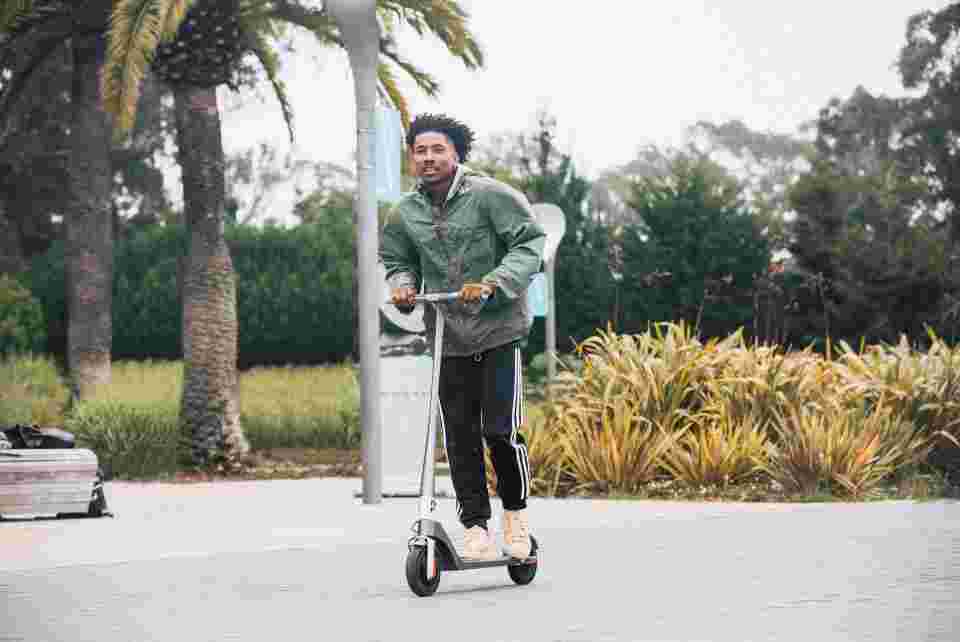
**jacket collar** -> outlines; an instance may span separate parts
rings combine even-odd
[[[443,204],[445,206],[456,196],[469,190],[469,183],[468,176],[477,175],[477,173],[461,164],[458,164],[453,179],[449,188]],[[422,180],[418,180],[416,186],[416,191],[426,200],[427,204],[431,203],[430,195],[423,183]]]

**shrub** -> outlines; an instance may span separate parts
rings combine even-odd
[[[787,492],[810,495],[826,492],[857,498],[870,494],[880,484],[915,469],[946,443],[960,453],[954,444],[960,418],[960,354],[940,344],[921,355],[902,345],[895,348],[875,347],[858,355],[844,348],[836,361],[808,350],[783,354],[777,348],[745,344],[740,331],[722,340],[700,341],[685,324],[657,324],[641,335],[620,335],[602,330],[578,347],[584,366],[578,371],[563,372],[547,406],[543,433],[558,446],[550,458],[554,483],[539,487],[632,492],[661,473],[690,486],[724,486],[749,479],[773,479]]]
[[[849,408],[835,401],[826,407],[790,405],[774,425],[779,438],[769,446],[765,470],[789,492],[811,495],[823,491],[835,491],[854,498],[862,497],[898,470],[923,460],[929,453],[933,444],[932,439],[889,408],[880,406],[869,410],[863,405]]]
[[[765,462],[765,452],[767,439],[765,422],[757,415],[739,415],[731,412],[731,406],[721,403],[693,417],[691,426],[663,455],[663,467],[676,479],[695,486],[726,486],[744,479],[762,469]]]
[[[672,429],[647,420],[636,412],[636,406],[625,398],[619,398],[600,408],[585,407],[569,410],[557,418],[554,430],[560,453],[560,467],[563,474],[572,478],[572,492],[604,490],[608,492],[635,493],[642,484],[653,479],[659,467],[662,454],[671,447],[677,435]]]
[[[182,460],[179,454],[188,452],[179,432],[177,407],[175,403],[163,402],[141,405],[134,405],[114,399],[99,399],[78,404],[66,422],[66,429],[75,434],[79,445],[94,450],[107,477],[141,478],[176,472]]]
[[[791,402],[817,401],[823,394],[823,388],[814,383],[817,377],[817,367],[822,361],[820,357],[808,351],[785,354],[774,347],[764,346],[746,347],[738,332],[736,341],[729,343],[719,356],[711,375],[703,382],[702,393],[705,405],[715,405],[714,412],[718,412],[733,424],[748,422],[765,427],[769,426],[778,409]]]
[[[53,360],[49,358],[24,354],[15,356],[0,357],[0,425],[7,426],[17,423],[46,426],[60,426],[63,421],[63,411],[68,399],[68,391]]]
[[[45,323],[42,305],[31,295],[30,291],[9,275],[0,274],[0,355],[34,352],[40,352],[45,346]]]
[[[893,413],[916,426],[933,442],[927,461],[953,479],[960,482],[960,391],[960,349],[952,349],[931,332],[931,346],[924,352],[913,351],[904,337],[896,346],[877,345],[868,347],[856,352],[846,344],[841,344],[840,369],[843,396],[853,402],[889,408]]]

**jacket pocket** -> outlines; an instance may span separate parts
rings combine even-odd
[[[463,257],[464,265],[464,278],[469,281],[477,281],[494,269],[494,261],[493,240],[489,228],[482,224],[477,223],[469,225],[460,225],[456,227],[456,239],[451,248],[452,251]]]

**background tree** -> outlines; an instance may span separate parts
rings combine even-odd
[[[754,131],[738,119],[718,124],[701,120],[688,132],[693,140],[692,145],[712,160],[728,169],[741,183],[743,200],[761,224],[764,235],[768,238],[774,251],[786,249],[786,222],[789,211],[787,192],[805,169],[809,168],[814,151],[812,142],[787,134]]]
[[[5,134],[0,135],[0,208],[6,212],[8,225],[0,235],[3,244],[2,261],[16,257],[11,263],[23,268],[25,261],[48,248],[53,240],[61,235],[63,214],[67,211],[65,186],[69,180],[67,169],[70,152],[67,138],[70,123],[73,56],[67,41],[39,63],[16,97],[4,101],[6,108],[0,120]],[[163,166],[173,160],[168,151],[173,134],[172,95],[153,75],[144,78],[146,99],[139,111],[131,136],[114,144],[110,151],[110,164],[113,174],[111,204],[115,234],[122,234],[127,223],[139,225],[169,217],[172,208],[163,185]],[[0,99],[6,99],[18,58],[31,56],[31,46],[6,47],[0,44],[0,69],[6,69],[9,76],[5,82],[0,72]]]
[[[816,158],[812,169],[800,178],[790,192],[790,201],[796,212],[790,249],[795,261],[791,269],[804,278],[804,286],[796,291],[793,305],[799,342],[806,343],[828,336],[836,339],[896,342],[902,333],[920,339],[924,334],[924,326],[935,317],[944,294],[951,288],[944,275],[946,240],[935,215],[925,200],[930,188],[923,174],[923,158],[900,142],[911,118],[906,100],[876,97],[859,87],[847,101],[833,100],[821,112],[817,123]]]
[[[158,172],[150,174],[142,144],[111,147],[110,123],[101,99],[99,83],[104,57],[103,34],[112,4],[108,0],[74,3],[40,0],[36,2],[10,0],[0,3],[0,57],[7,72],[0,103],[5,122],[0,147],[16,151],[19,169],[39,170],[27,180],[6,189],[3,201],[20,205],[5,211],[17,211],[19,241],[33,240],[20,252],[27,257],[52,242],[62,217],[67,253],[67,304],[66,361],[74,400],[88,396],[96,386],[110,381],[112,318],[111,310],[112,244],[117,206],[112,194],[116,168],[134,190],[151,186],[156,193]],[[63,175],[52,199],[44,195],[45,177]],[[15,118],[26,104],[33,122]],[[43,133],[33,143],[23,137]],[[38,105],[37,98],[48,98],[46,106]],[[6,178],[15,178],[21,173],[13,170]],[[24,207],[24,195],[33,205]]]
[[[72,116],[68,144],[71,151],[69,169],[69,201],[65,219],[68,336],[67,353],[73,397],[79,399],[90,397],[97,387],[109,383],[111,370],[112,321],[111,298],[113,259],[112,181],[110,120],[104,108],[98,84],[103,63],[103,26],[111,7],[111,0],[95,0],[87,3],[74,3],[72,12],[73,30],[71,37],[73,68],[71,107]]]
[[[770,257],[770,245],[753,215],[742,203],[739,183],[721,167],[701,154],[678,153],[672,160],[668,176],[637,179],[633,185],[629,204],[641,219],[642,225],[625,226],[623,234],[626,332],[646,331],[648,322],[683,319],[706,336],[722,335],[751,324],[753,283],[757,275],[766,271]],[[656,275],[669,275],[667,283],[655,279]]]
[[[146,73],[142,82],[143,95],[129,136],[114,141],[111,150],[111,166],[113,173],[113,207],[116,235],[126,233],[129,228],[176,220],[177,216],[166,190],[163,172],[175,162],[175,125],[173,93],[154,73]]]
[[[31,257],[46,250],[57,235],[67,205],[64,187],[69,181],[67,172],[70,93],[72,58],[69,47],[62,43],[58,50],[41,64],[27,84],[21,101],[6,102],[0,123],[0,242],[0,272],[17,273],[23,270]],[[6,95],[14,75],[31,49],[28,45],[15,50],[0,43],[0,96]]]
[[[53,1],[8,0],[0,4],[0,33],[3,37],[4,56],[15,60],[5,86],[1,112],[18,97],[36,70],[69,39],[72,61],[68,142],[69,147],[64,225],[67,253],[67,311],[69,322],[67,357],[73,398],[86,396],[97,386],[110,380],[111,334],[110,285],[112,281],[112,226],[109,203],[111,188],[109,123],[97,90],[100,68],[103,60],[102,29],[111,8],[109,0],[67,4]]]
[[[278,190],[293,184],[295,192],[302,194],[304,181],[313,178],[314,163],[304,159],[295,158],[291,153],[281,156],[277,148],[264,143],[226,157],[226,170],[228,189],[228,221],[242,225],[267,222],[278,222],[277,213],[271,212]]]
[[[960,159],[957,152],[960,147],[960,61],[958,45],[960,30],[960,3],[953,2],[938,11],[922,11],[908,19],[905,40],[897,64],[904,87],[920,93],[917,97],[905,102],[910,117],[903,131],[903,147],[914,149],[914,154],[924,160],[923,173],[928,180],[928,207],[935,212],[935,218],[946,230],[950,243],[947,249],[943,276],[949,285],[941,303],[935,323],[949,337],[960,318],[960,248]]]
[[[953,2],[939,11],[923,11],[911,17],[907,23],[906,40],[897,62],[902,81],[906,88],[922,92],[918,98],[909,102],[910,120],[903,129],[904,145],[917,149],[926,156],[929,162],[925,169],[930,181],[931,196],[948,204],[944,219],[952,246],[951,261],[956,262],[956,249],[960,240],[960,160],[957,151],[960,146],[960,63],[958,39],[960,32],[960,3]]]

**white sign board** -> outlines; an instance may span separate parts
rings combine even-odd
[[[548,203],[537,203],[532,206],[536,219],[544,229],[546,233],[546,240],[543,259],[546,263],[552,260],[565,233],[566,229],[566,221],[564,213],[557,205]]]
[[[391,295],[391,288],[386,278],[386,269],[382,262],[378,262],[378,279],[382,289],[380,309],[384,316],[392,323],[405,332],[416,334],[425,332],[425,326],[423,318],[423,305],[416,306],[414,310],[408,314],[401,313],[394,304],[388,303]]]

